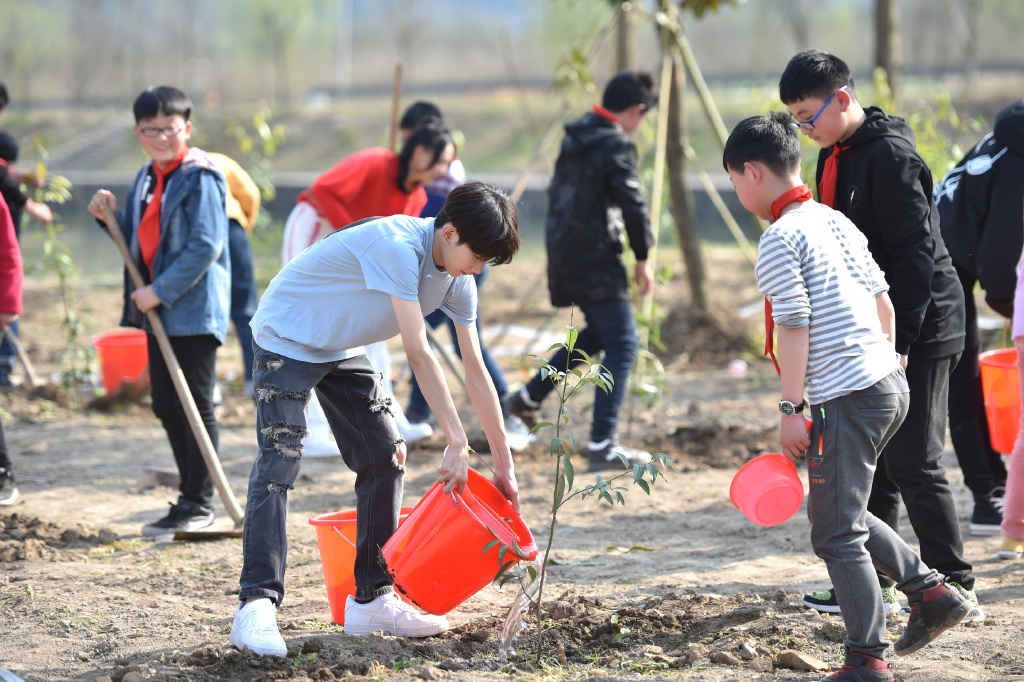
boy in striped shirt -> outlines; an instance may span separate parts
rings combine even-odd
[[[810,489],[808,507],[814,552],[823,559],[835,587],[847,630],[846,664],[828,680],[893,680],[884,656],[887,647],[885,619],[876,569],[893,579],[907,595],[912,609],[905,633],[894,646],[900,656],[916,651],[964,618],[969,609],[966,599],[929,568],[891,528],[866,510],[878,454],[906,418],[910,393],[894,344],[894,312],[883,273],[869,253],[866,238],[843,214],[812,200],[810,191],[800,178],[800,145],[797,131],[784,112],[744,119],[732,132],[724,149],[723,164],[745,209],[773,222],[761,238],[756,273],[759,289],[771,303],[771,317],[779,329],[781,393],[780,439],[783,453],[793,461],[807,454]],[[805,388],[810,403],[813,426],[808,439],[803,418]]]

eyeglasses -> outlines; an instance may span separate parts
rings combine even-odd
[[[835,97],[839,90],[844,90],[848,86],[844,85],[835,91],[827,98],[822,106],[814,116],[807,121],[801,121],[797,119],[790,114],[792,120],[792,124],[801,130],[806,131],[810,131],[814,129],[816,120],[819,118]]]
[[[157,138],[162,135],[168,138],[174,137],[183,131],[184,127],[179,128],[175,127],[138,127],[137,129],[140,135],[149,138]]]

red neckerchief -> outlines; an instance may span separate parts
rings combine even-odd
[[[599,116],[613,123],[619,123],[617,116],[613,113],[605,108],[597,104],[593,104],[593,112]]]
[[[187,147],[163,169],[159,169],[154,162],[152,168],[156,178],[156,183],[150,200],[138,225],[137,232],[141,256],[152,274],[152,265],[159,242],[161,233],[160,220],[161,207],[165,178],[181,165],[182,160],[188,151]]]
[[[7,160],[5,159],[0,158],[0,166],[7,167],[8,167],[9,164]]]
[[[807,185],[803,184],[793,187],[782,194],[770,204],[770,211],[773,222],[779,219],[784,209],[794,202],[804,202],[812,199],[812,194]],[[765,296],[765,316],[764,320],[765,326],[765,355],[770,356],[780,377],[781,371],[774,352],[774,320],[772,314],[772,306],[769,299]]]
[[[851,147],[847,146],[840,147],[837,143],[833,148],[832,152],[826,160],[823,170],[822,176],[819,186],[819,199],[821,203],[834,208],[834,203],[838,169],[838,159],[840,152],[848,150]]]

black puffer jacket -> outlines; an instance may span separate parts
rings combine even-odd
[[[994,131],[985,136],[947,175],[934,191],[940,216],[941,230],[955,267],[979,282],[986,293],[986,300],[991,307],[1007,317],[1012,317],[1016,274],[1015,269],[1024,239],[1024,100],[1019,100],[997,115]]]
[[[623,227],[628,234],[630,245],[638,260],[646,260],[653,237],[637,174],[637,154],[635,146],[620,126],[594,113],[590,113],[565,126],[566,133],[548,191],[549,205],[546,226],[549,287],[552,305],[556,307],[600,302],[625,297],[628,290],[628,278],[620,256],[623,250]]]
[[[896,350],[900,353],[932,358],[960,353],[964,347],[965,323],[964,294],[941,235],[932,196],[932,180],[930,170],[916,152],[913,132],[903,119],[889,116],[876,106],[865,109],[866,119],[842,147],[848,147],[839,156],[834,208],[845,214],[867,238],[870,252],[885,273],[896,314]],[[819,154],[816,178],[820,186],[825,161],[834,149],[825,147]]]

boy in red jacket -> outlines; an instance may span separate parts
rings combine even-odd
[[[0,333],[17,318],[22,310],[22,294],[23,276],[22,259],[9,207],[0,195]],[[9,506],[17,501],[19,494],[15,484],[2,427],[0,422],[0,506]]]

